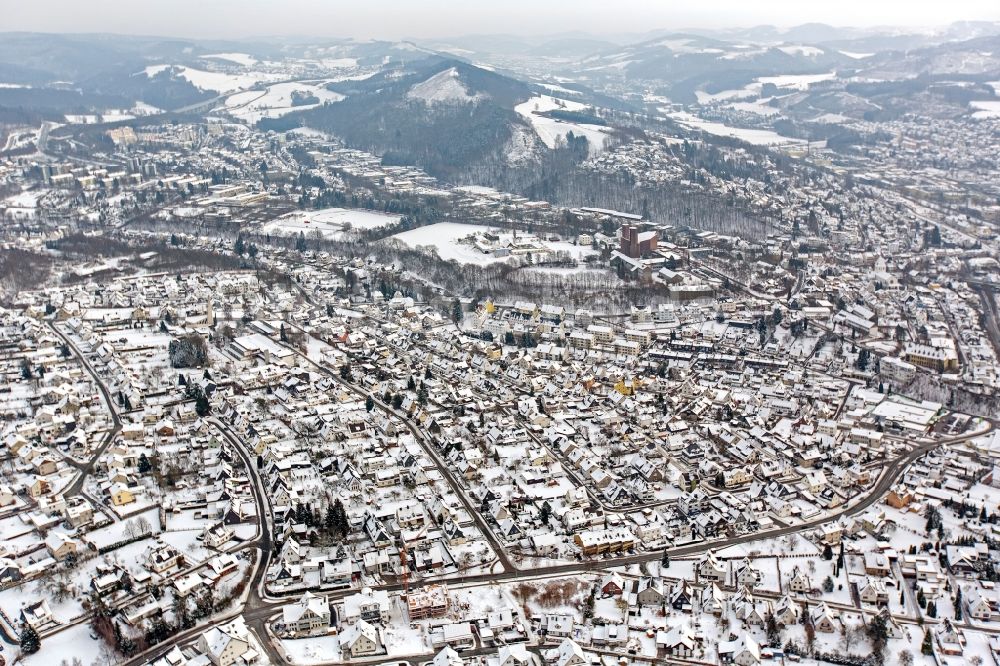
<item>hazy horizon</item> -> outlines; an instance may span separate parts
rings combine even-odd
[[[611,11],[606,3],[593,0],[542,3],[514,0],[495,5],[459,3],[448,0],[430,0],[417,4],[400,0],[376,0],[361,6],[351,1],[291,0],[279,3],[268,0],[218,0],[210,3],[182,0],[138,4],[121,0],[97,0],[84,7],[68,0],[52,0],[41,5],[21,3],[6,8],[0,30],[63,33],[101,33],[207,39],[246,39],[276,37],[379,39],[439,39],[480,34],[511,34],[535,37],[579,32],[599,36],[648,33],[659,30],[712,29],[741,29],[765,24],[785,28],[812,22],[852,28],[897,27],[912,29],[939,27],[958,21],[1000,21],[1000,2],[979,0],[965,0],[921,6],[897,1],[878,3],[849,0],[831,4],[805,6],[791,0],[777,0],[749,6],[736,0],[710,0],[693,9],[650,0],[621,0]]]

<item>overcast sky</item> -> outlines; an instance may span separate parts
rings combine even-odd
[[[67,32],[104,32],[210,38],[232,38],[261,35],[290,35],[395,39],[407,37],[426,38],[481,33],[550,34],[571,31],[605,34],[699,27],[745,27],[765,23],[786,26],[815,21],[840,26],[898,25],[913,26],[936,26],[959,20],[1000,20],[1000,0],[681,0],[353,0],[149,0],[0,0],[0,30]]]

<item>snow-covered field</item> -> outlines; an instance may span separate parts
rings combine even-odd
[[[200,56],[203,59],[213,59],[226,61],[247,67],[254,65],[257,61],[253,56],[243,53],[217,53]]]
[[[476,102],[484,97],[479,94],[471,94],[460,79],[457,69],[453,67],[442,71],[419,83],[413,85],[407,93],[406,97],[411,100],[423,101],[428,104],[460,104]]]
[[[836,78],[836,71],[819,74],[793,75],[784,75],[761,77],[756,80],[762,84],[772,83],[779,88],[792,88],[798,90],[806,90],[811,84],[831,79]]]
[[[217,93],[233,92],[250,88],[262,82],[272,81],[281,78],[280,74],[260,72],[250,72],[238,74],[230,74],[222,72],[214,72],[183,66],[153,65],[147,67],[143,70],[148,77],[153,77],[165,70],[172,68],[176,69],[178,76],[185,79],[200,90],[219,92]]]
[[[288,658],[290,663],[298,665],[304,665],[338,661],[341,657],[341,653],[339,636],[312,637],[307,640],[281,640],[281,646]]]
[[[759,95],[764,84],[773,84],[785,93],[807,90],[811,84],[836,78],[836,71],[826,73],[801,75],[783,75],[759,77],[753,82],[739,89],[729,89],[714,93],[699,90],[695,92],[698,104],[705,105]]]
[[[584,111],[587,107],[580,103],[556,98],[550,96],[542,95],[534,97],[523,103],[516,106],[515,111],[530,122],[541,139],[549,148],[554,148],[558,139],[565,136],[570,132],[577,136],[581,135],[586,136],[590,144],[590,153],[594,154],[602,150],[608,135],[608,128],[596,125],[569,122],[546,117],[538,114],[559,109],[570,111]]]
[[[127,537],[126,532],[129,531],[130,525],[138,525],[141,518],[148,522],[151,535],[159,534],[162,530],[159,518],[159,510],[156,508],[122,521],[117,521],[105,527],[89,532],[86,537],[89,542],[100,548],[124,541]]]
[[[821,55],[825,52],[821,49],[813,46],[801,45],[778,46],[778,50],[790,55],[802,55],[806,57],[813,57]]]
[[[739,128],[729,126],[722,123],[708,121],[686,112],[675,112],[668,115],[679,123],[694,129],[698,129],[714,135],[734,137],[751,144],[756,145],[805,144],[805,140],[782,136],[771,130]]]
[[[397,234],[391,237],[410,247],[434,247],[440,258],[447,261],[451,260],[468,264],[486,265],[500,261],[506,261],[511,258],[483,252],[470,243],[463,243],[462,240],[477,233],[489,231],[497,235],[502,243],[513,239],[514,233],[484,226],[446,222],[441,222]],[[579,260],[596,252],[592,247],[575,245],[565,241],[538,241],[539,245],[551,252],[566,252],[573,258]]]
[[[371,229],[394,224],[400,220],[399,216],[359,209],[328,208],[314,211],[297,211],[268,222],[261,230],[267,233],[288,235],[302,232],[308,234],[318,231],[327,239],[334,239],[350,229]]]
[[[102,114],[67,115],[63,116],[68,124],[90,124],[107,123],[134,119],[136,115],[120,110],[110,110]]]
[[[969,106],[975,110],[972,115],[973,118],[981,119],[988,118],[1000,118],[1000,101],[972,101]]]
[[[82,664],[104,663],[101,659],[101,642],[90,637],[91,628],[87,622],[72,627],[56,634],[45,638],[41,642],[41,648],[38,652],[23,659],[22,663],[28,666],[56,666],[73,663],[74,658],[79,659]]]
[[[343,99],[343,95],[326,89],[322,84],[312,84],[301,82],[287,82],[269,86],[266,91],[248,91],[235,94],[226,100],[225,107],[229,113],[251,124],[265,117],[270,118],[278,117],[294,111],[308,110],[327,102],[335,102]],[[292,94],[297,91],[319,99],[318,103],[305,105],[293,106]]]
[[[38,201],[45,192],[29,191],[24,191],[18,194],[10,196],[3,200],[6,208],[36,208]]]
[[[694,91],[698,104],[707,105],[715,102],[754,96],[760,91],[755,89],[752,84],[745,88],[724,90],[717,93],[711,93],[701,90]]]
[[[445,260],[454,260],[458,262],[483,265],[505,260],[489,254],[485,254],[470,245],[459,244],[459,240],[478,232],[491,231],[489,227],[478,225],[471,225],[448,222],[443,222],[422,227],[397,234],[391,237],[410,247],[435,247],[439,256]]]
[[[742,111],[764,116],[771,116],[779,113],[779,109],[766,105],[768,100],[764,99],[758,101],[748,102],[734,102],[729,106],[735,110]]]

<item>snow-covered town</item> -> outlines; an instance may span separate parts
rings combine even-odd
[[[502,52],[460,60],[440,43],[362,41],[242,51],[136,43],[137,60],[113,107],[88,88],[56,114],[59,85],[0,81],[0,605],[0,662],[42,666],[314,666],[351,663],[423,666],[574,666],[846,664],[850,666],[1000,664],[1000,241],[996,183],[997,102],[892,89],[895,116],[872,113],[874,77],[915,65],[890,48],[864,57],[759,38],[765,51],[800,63],[778,72],[764,65],[728,91],[706,82],[682,97],[689,80],[658,79],[637,65],[668,54],[727,62],[741,44],[679,37],[588,55],[581,74],[560,59]],[[842,87],[862,106],[827,111],[839,131],[821,139],[795,123]],[[941,68],[980,44],[942,38],[905,56]],[[975,77],[1000,76],[1000,60],[982,54],[962,90],[996,90]],[[27,32],[0,49],[0,65],[32,44]],[[500,145],[480,154],[483,122]],[[449,144],[445,126],[469,132]]]

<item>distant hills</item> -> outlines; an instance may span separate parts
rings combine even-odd
[[[302,124],[340,136],[350,144],[383,155],[387,163],[418,164],[432,174],[444,176],[484,163],[503,159],[503,152],[515,133],[526,128],[524,120],[512,109],[531,97],[531,88],[524,83],[454,59],[432,56],[420,61],[386,71],[366,79],[328,84],[329,89],[345,96],[343,101],[261,123],[261,127],[282,129]]]
[[[387,164],[415,164],[440,177],[538,165],[572,138],[570,161],[583,159],[615,132],[612,112],[635,111],[660,116],[680,107],[697,113],[729,103],[766,116],[792,136],[825,139],[841,133],[830,124],[853,119],[888,120],[903,113],[925,111],[947,117],[968,112],[972,101],[994,100],[1000,76],[1000,23],[963,21],[936,30],[858,29],[811,23],[784,29],[766,25],[727,30],[652,31],[641,35],[598,36],[575,32],[545,36],[479,35],[423,42],[258,38],[246,41],[194,40],[139,36],[0,33],[0,118],[41,117],[59,120],[67,114],[104,114],[114,108],[128,113],[188,112],[225,114],[267,129],[281,130],[306,125],[335,134],[351,145],[382,155]]]

